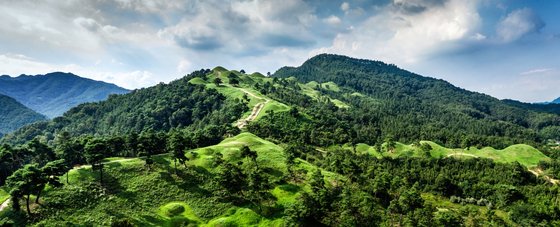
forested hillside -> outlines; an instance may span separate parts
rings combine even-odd
[[[282,68],[271,77],[219,67],[199,70],[172,82],[113,96],[102,102],[82,104],[49,121],[31,124],[5,136],[0,147],[0,204],[0,225],[59,226],[64,225],[109,226],[551,226],[560,225],[560,173],[560,148],[557,143],[560,118],[555,109],[534,107],[529,104],[498,100],[491,97],[457,88],[444,81],[419,76],[384,63],[332,55],[318,55],[297,68]]]
[[[84,78],[68,73],[55,72],[43,75],[29,76],[31,75],[23,75],[16,77],[0,76],[0,92],[13,98],[24,105],[50,118],[60,116],[69,109],[83,103],[90,102],[94,102],[106,99],[111,94],[123,94],[128,92],[128,90],[121,88],[116,85]]]
[[[191,127],[193,131],[201,130],[211,126],[219,127],[222,134],[234,128],[229,124],[237,120],[246,107],[240,100],[227,100],[225,96],[212,89],[206,89],[205,86],[192,84],[188,82],[193,76],[210,72],[209,69],[195,72],[184,78],[174,81],[169,84],[160,84],[153,87],[137,90],[128,94],[110,96],[107,101],[96,103],[86,103],[73,108],[62,116],[56,118],[49,122],[44,122],[27,126],[8,136],[3,139],[12,143],[20,144],[39,136],[43,137],[48,140],[52,140],[57,132],[69,132],[72,136],[89,135],[97,135],[101,136],[137,134],[146,131],[167,131],[173,128],[180,128]]]
[[[17,101],[10,97],[0,94],[0,138],[4,134],[9,133],[25,125],[42,120],[46,120],[45,116],[39,114],[19,103]]]
[[[552,111],[538,111],[517,106],[483,94],[471,92],[454,86],[445,81],[421,76],[382,62],[349,58],[344,56],[324,54],[311,58],[298,68],[284,67],[274,73],[274,77],[287,78],[293,77],[304,83],[315,81],[319,83],[332,82],[340,87],[340,91],[332,91],[327,88],[321,89],[324,93],[349,104],[355,108],[333,111],[334,115],[337,111],[347,126],[353,127],[358,139],[363,133],[356,129],[371,126],[369,131],[378,131],[378,135],[370,138],[379,140],[392,135],[395,139],[411,142],[420,139],[434,140],[454,147],[460,146],[462,142],[502,147],[508,144],[533,141],[537,142],[549,139],[560,139],[560,133],[549,133],[560,125],[560,116]],[[315,112],[325,109],[323,105],[312,110]],[[317,115],[317,117],[325,116],[325,112]],[[291,86],[297,91],[297,86]],[[330,116],[330,121],[336,119]]]

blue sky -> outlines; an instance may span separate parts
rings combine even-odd
[[[529,102],[548,101],[560,96],[560,0],[356,0],[352,1],[292,0],[201,0],[197,1],[173,0],[166,1],[154,0],[9,0],[0,2],[0,73],[15,76],[22,74],[41,74],[54,71],[73,72],[81,76],[111,82],[127,88],[139,88],[173,80],[199,68],[212,68],[219,65],[232,69],[244,69],[248,71],[272,72],[284,65],[296,66],[318,53],[334,53],[389,62],[422,75],[445,79],[458,86],[471,90],[486,93],[499,98],[508,98]]]

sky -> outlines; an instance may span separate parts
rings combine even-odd
[[[15,76],[22,74],[35,75],[56,71],[71,72],[84,77],[110,82],[129,89],[145,87],[179,78],[197,69],[219,66],[250,72],[273,72],[283,66],[299,66],[306,60],[320,53],[332,53],[387,62],[421,75],[444,79],[462,88],[488,94],[501,99],[513,99],[528,102],[550,101],[560,96],[560,0],[331,0],[143,0],[1,0],[0,8],[0,74]]]

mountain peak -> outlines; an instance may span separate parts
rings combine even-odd
[[[85,102],[97,102],[105,99],[111,94],[123,94],[130,91],[116,85],[104,82],[81,77],[69,72],[53,72],[42,75],[27,75],[23,74],[17,77],[4,76],[0,78],[0,92],[14,98],[19,102],[32,109],[51,118],[61,116],[64,112],[73,107]]]

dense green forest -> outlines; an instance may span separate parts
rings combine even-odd
[[[0,224],[48,226],[73,225],[118,226],[456,226],[560,226],[560,193],[558,185],[560,176],[560,149],[558,145],[560,118],[554,106],[544,107],[495,99],[491,97],[457,88],[444,81],[423,77],[384,63],[332,55],[318,55],[297,68],[282,68],[271,77],[221,68],[198,70],[176,81],[134,91],[128,94],[111,96],[106,101],[79,105],[54,120],[28,125],[4,137],[0,149],[0,201],[7,205],[0,213]]]
[[[4,134],[11,132],[25,125],[35,122],[39,121],[46,120],[46,117],[26,107],[12,98],[4,95],[0,94],[0,138]]]
[[[367,117],[374,118],[373,122],[361,122],[365,124],[378,124],[382,134],[393,136],[400,140],[410,141],[416,139],[428,139],[438,141],[448,145],[459,146],[462,139],[471,136],[481,141],[482,145],[496,145],[533,141],[539,142],[548,139],[560,140],[560,135],[557,130],[560,125],[560,118],[557,114],[525,108],[495,99],[489,96],[464,90],[454,86],[445,81],[420,76],[397,67],[376,61],[349,58],[344,56],[324,54],[311,58],[300,67],[295,68],[285,67],[277,71],[273,76],[281,78],[296,77],[299,81],[306,82],[315,81],[322,83],[332,81],[347,92],[333,92],[326,89],[326,93],[333,95],[333,97],[352,104],[366,114]],[[368,97],[363,99],[360,95],[347,95],[357,92]]]
[[[189,126],[193,129],[203,129],[209,126],[221,127],[220,131],[235,130],[232,126],[227,124],[237,120],[242,112],[246,111],[246,107],[241,100],[227,100],[225,96],[212,89],[207,89],[203,86],[188,83],[189,79],[196,75],[208,73],[208,70],[200,70],[184,78],[173,82],[167,85],[161,84],[149,88],[137,90],[125,95],[112,95],[106,101],[97,103],[85,103],[71,109],[62,116],[49,121],[31,125],[24,127],[17,132],[6,136],[3,140],[16,144],[20,144],[42,135],[46,140],[53,140],[57,132],[67,132],[73,135],[125,135],[131,133],[138,133],[149,130],[158,131],[167,131],[172,128],[184,128]]]

